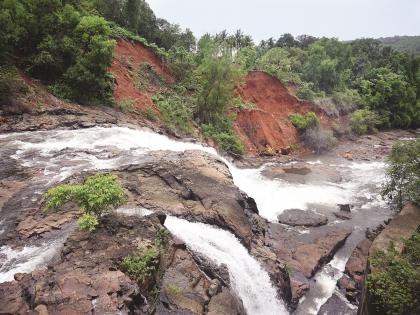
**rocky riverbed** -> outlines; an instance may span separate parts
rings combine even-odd
[[[148,131],[114,127],[77,130],[57,130],[0,135],[1,160],[0,183],[1,228],[0,239],[0,313],[23,314],[29,310],[44,314],[70,314],[111,312],[147,314],[155,311],[159,314],[250,314],[287,313],[296,309],[297,314],[316,314],[320,308],[324,312],[345,307],[354,312],[350,302],[357,303],[351,294],[340,296],[336,284],[343,274],[358,274],[357,254],[352,253],[355,248],[362,253],[366,228],[373,228],[393,215],[377,195],[383,174],[382,158],[396,139],[416,136],[406,132],[387,132],[344,143],[330,154],[298,161],[280,162],[273,159],[256,169],[240,168],[218,155],[214,149],[191,143],[180,143]],[[68,204],[57,213],[42,212],[42,195],[49,187],[63,181],[79,182],[96,171],[113,172],[130,195],[127,206],[132,217],[117,212],[106,218],[96,234],[90,235],[81,232],[75,227],[76,209],[74,204]],[[159,272],[148,283],[138,284],[120,269],[121,259],[136,250],[139,245],[147,247],[155,242],[156,231],[167,228],[172,233],[159,260]],[[198,231],[190,224],[203,224],[204,238],[197,244],[192,231]],[[232,256],[233,248],[243,248],[235,255],[241,255],[248,269],[243,271]],[[260,275],[255,283],[244,276],[248,273]],[[155,213],[144,216],[137,215],[142,208]],[[340,280],[340,287],[345,290],[352,286]],[[175,227],[182,225],[185,231],[173,227],[177,217]],[[331,297],[334,301],[321,307]],[[197,246],[208,241],[208,247]],[[165,226],[165,217],[169,215],[170,219]],[[218,235],[212,242],[210,235]],[[222,244],[231,244],[226,249]]]

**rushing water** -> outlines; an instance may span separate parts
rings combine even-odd
[[[193,251],[201,253],[218,265],[224,264],[228,267],[231,283],[233,288],[242,299],[245,308],[248,314],[262,315],[273,314],[285,314],[287,313],[284,307],[276,298],[276,291],[271,284],[269,276],[254,258],[250,256],[248,252],[235,236],[229,232],[201,223],[192,223],[184,220],[169,216],[166,220],[165,225],[171,232],[182,239],[188,246]]]
[[[37,179],[51,185],[60,181],[77,172],[95,169],[108,169],[137,162],[151,151],[164,150],[175,151],[198,150],[217,155],[213,148],[193,143],[179,142],[149,131],[122,127],[102,128],[97,127],[83,130],[62,130],[31,132],[0,135],[0,147],[16,152],[11,156],[25,166],[43,170],[44,176]],[[239,169],[224,158],[218,157],[228,165],[236,185],[256,200],[261,216],[273,221],[283,210],[291,208],[307,209],[316,205],[315,209],[326,209],[327,213],[331,214],[337,203],[349,203],[360,205],[356,211],[361,211],[365,215],[374,217],[378,208],[382,205],[375,192],[382,179],[383,163],[359,163],[341,162],[337,165],[337,158],[312,162],[313,165],[324,164],[337,169],[345,180],[337,184],[328,181],[313,183],[293,183],[283,180],[275,180],[264,177],[261,173],[265,166],[258,169]],[[224,263],[228,266],[233,285],[250,314],[278,314],[285,313],[284,308],[276,298],[276,294],[271,284],[268,276],[240,244],[232,234],[204,224],[192,223],[174,218],[168,218],[167,225],[172,232],[184,240],[191,249],[205,255],[217,263]],[[315,288],[300,306],[300,313],[316,313],[320,306],[333,293],[338,276],[344,270],[344,265],[356,243],[356,236],[341,254],[316,275],[317,282],[311,285]],[[20,250],[14,250],[6,246],[0,248],[0,263],[0,282],[10,280],[15,272],[28,272],[44,264],[43,254],[46,248],[57,248],[57,244],[52,243],[26,247]],[[351,223],[359,225],[360,232],[367,224],[362,220]],[[39,263],[33,264],[27,261],[38,259]],[[329,268],[337,269],[336,273],[329,272]]]

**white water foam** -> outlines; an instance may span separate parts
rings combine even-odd
[[[222,230],[203,223],[192,223],[182,219],[168,216],[165,222],[165,226],[175,235],[184,241],[190,250],[200,253],[218,265],[224,264],[228,267],[232,287],[233,287],[241,298],[248,315],[288,314],[285,308],[276,297],[276,291],[272,285],[268,273],[263,270],[259,264],[248,252],[234,235],[227,231]]]
[[[27,273],[44,268],[47,263],[60,251],[65,239],[66,238],[61,238],[52,242],[38,246],[26,246],[21,249],[13,249],[8,246],[3,246],[0,250],[0,271],[0,283],[11,281],[13,280],[16,273]]]
[[[315,204],[334,206],[338,203],[351,203],[352,198],[357,194],[360,187],[373,181],[379,182],[383,179],[377,175],[382,172],[383,163],[372,162],[353,163],[345,165],[336,165],[336,167],[349,170],[348,175],[350,180],[342,184],[328,183],[307,184],[291,183],[280,180],[274,180],[264,177],[261,173],[265,166],[258,169],[239,169],[224,158],[218,157],[227,164],[232,174],[235,184],[242,190],[255,199],[258,205],[260,215],[271,221],[276,221],[279,214],[286,209],[296,208],[306,210],[310,204]],[[65,130],[50,132],[43,138],[43,132],[30,133],[40,137],[34,142],[15,141],[19,148],[15,158],[24,159],[26,152],[38,151],[41,155],[48,156],[64,149],[88,150],[92,151],[111,150],[113,146],[118,150],[128,150],[132,156],[142,156],[151,151],[166,150],[179,152],[187,150],[197,150],[206,152],[217,156],[216,149],[195,143],[175,141],[165,136],[145,130],[120,127],[104,128],[100,126],[88,129],[76,130]],[[102,159],[90,154],[80,153],[78,157],[88,161],[82,170],[111,168],[128,162],[121,158]],[[72,167],[65,167],[51,180],[60,180],[72,174]],[[313,161],[313,165],[322,164],[322,161]]]

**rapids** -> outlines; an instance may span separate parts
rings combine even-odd
[[[336,183],[326,181],[314,183],[298,183],[264,177],[261,173],[267,165],[257,169],[240,169],[224,158],[218,157],[228,165],[236,185],[250,196],[254,198],[258,206],[260,215],[275,223],[277,215],[286,209],[297,208],[305,210],[310,208],[331,216],[337,204],[349,203],[356,205],[355,218],[347,224],[356,226],[355,231],[333,260],[315,276],[316,282],[311,283],[311,291],[298,307],[297,314],[316,314],[322,304],[333,294],[337,280],[344,269],[344,265],[365,229],[384,219],[383,204],[377,194],[378,188],[383,178],[383,162],[350,162],[330,156],[321,157],[318,161],[308,161],[309,165],[327,165],[334,168],[341,174],[343,181]],[[80,171],[108,169],[131,164],[146,158],[149,152],[161,150],[175,151],[198,150],[214,155],[218,155],[214,148],[195,143],[175,141],[165,136],[145,130],[120,127],[103,128],[95,127],[90,129],[41,131],[0,135],[0,157],[5,152],[23,166],[39,169],[43,172],[35,181],[50,186]],[[206,256],[218,264],[225,263],[228,267],[234,289],[242,299],[249,314],[286,314],[284,304],[277,299],[275,290],[271,284],[268,275],[232,234],[208,225],[190,222],[168,216],[166,226],[176,235],[185,241],[189,248]],[[31,271],[44,266],[47,262],[45,258],[55,256],[47,250],[59,248],[65,238],[64,234],[64,239],[58,238],[47,244],[30,244],[26,247],[14,250],[7,246],[0,247],[0,282],[12,280],[14,273]],[[7,224],[4,218],[2,224]]]

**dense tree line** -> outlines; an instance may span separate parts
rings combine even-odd
[[[253,54],[247,51],[247,55],[252,55],[253,59],[248,61],[249,69],[263,70],[272,74],[287,84],[297,85],[297,95],[302,98],[315,101],[332,113],[348,112],[357,108],[368,110],[378,114],[380,119],[376,120],[377,125],[371,127],[420,127],[420,58],[400,52],[395,51],[389,47],[384,47],[379,40],[371,39],[361,39],[350,42],[342,42],[336,39],[321,38],[319,39],[305,35],[295,38],[290,34],[284,34],[277,40],[272,38],[261,42],[259,46],[254,48]]]
[[[164,48],[168,50],[175,46],[182,47],[189,51],[195,50],[195,38],[190,29],[182,30],[179,25],[170,23],[164,19],[156,17],[153,11],[145,0],[94,0],[94,5],[98,12],[108,20],[112,21],[136,34],[140,35],[150,42],[156,43],[160,47]]]
[[[246,71],[255,70],[265,71],[277,77],[286,84],[295,85],[297,97],[313,101],[331,115],[353,112],[352,126],[357,133],[391,127],[420,127],[420,59],[394,50],[373,39],[362,39],[344,43],[336,39],[318,38],[307,35],[295,37],[290,34],[284,34],[277,39],[271,38],[255,45],[251,37],[239,30],[230,35],[226,30],[212,36],[206,33],[197,43],[193,33],[156,16],[145,0],[5,0],[0,3],[0,52],[3,62],[15,63],[22,69],[46,83],[55,95],[85,103],[112,101],[113,79],[108,70],[111,64],[115,38],[120,36],[134,40],[147,41],[161,47],[160,56],[178,81],[178,96],[170,95],[175,104],[181,104],[181,110],[173,109],[183,117],[190,115],[211,134],[225,144],[227,149],[238,152],[242,150],[231,129],[232,118],[225,114],[234,108],[244,106],[234,93],[235,87],[242,82]],[[166,109],[171,110],[170,102],[161,102]],[[177,118],[169,113],[167,117]]]

